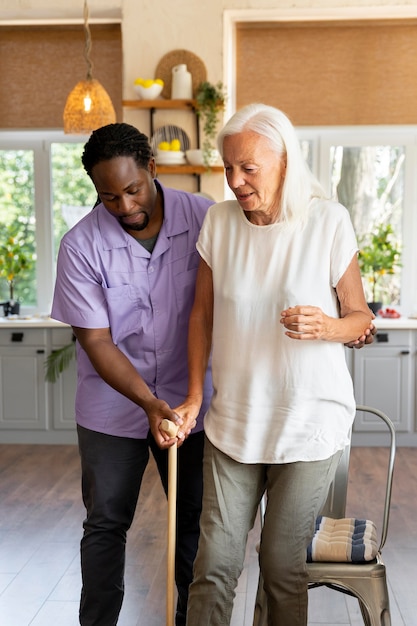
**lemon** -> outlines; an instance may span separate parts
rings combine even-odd
[[[144,81],[144,79],[140,78],[136,78],[134,82],[135,85],[142,85]]]
[[[162,79],[156,78],[154,82],[157,84],[158,84],[162,86],[164,86],[164,81]]]
[[[181,147],[181,144],[179,139],[173,139],[170,143],[170,150],[175,151],[180,151]]]
[[[152,86],[154,82],[153,79],[146,79],[145,81],[144,79],[143,86],[146,88],[148,88]]]
[[[166,141],[163,141],[158,144],[158,149],[164,151],[168,151],[172,148],[170,148],[170,143]]]

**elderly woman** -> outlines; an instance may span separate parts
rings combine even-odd
[[[219,135],[218,144],[224,163],[227,181],[236,199],[211,206],[206,216],[197,245],[201,257],[189,335],[189,390],[185,402],[175,410],[191,424],[202,403],[204,374],[211,350],[214,392],[205,420],[204,494],[200,541],[187,613],[187,626],[217,626],[230,624],[235,587],[242,569],[248,532],[252,528],[262,495],[267,491],[267,505],[260,547],[260,563],[267,595],[270,626],[299,626],[307,624],[306,548],[313,535],[315,518],[324,502],[356,412],[351,379],[345,361],[343,345],[370,333],[372,316],[365,301],[357,259],[357,244],[347,209],[327,198],[303,159],[294,128],[282,111],[258,103],[243,108],[230,119]]]

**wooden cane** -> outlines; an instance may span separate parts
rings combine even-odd
[[[166,626],[174,626],[175,608],[175,559],[176,537],[176,510],[177,488],[177,445],[173,444],[168,451],[168,524],[167,547],[167,574],[166,605]],[[165,418],[161,423],[161,427],[171,438],[176,437],[178,430],[178,426],[173,422]]]

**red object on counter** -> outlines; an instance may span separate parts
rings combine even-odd
[[[381,309],[377,312],[380,317],[393,319],[397,319],[401,317],[400,313],[394,309],[390,308],[384,308],[386,309]]]

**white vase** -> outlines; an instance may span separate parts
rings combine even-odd
[[[172,80],[171,99],[192,99],[192,78],[191,74],[187,69],[186,64],[180,64],[172,67]]]

